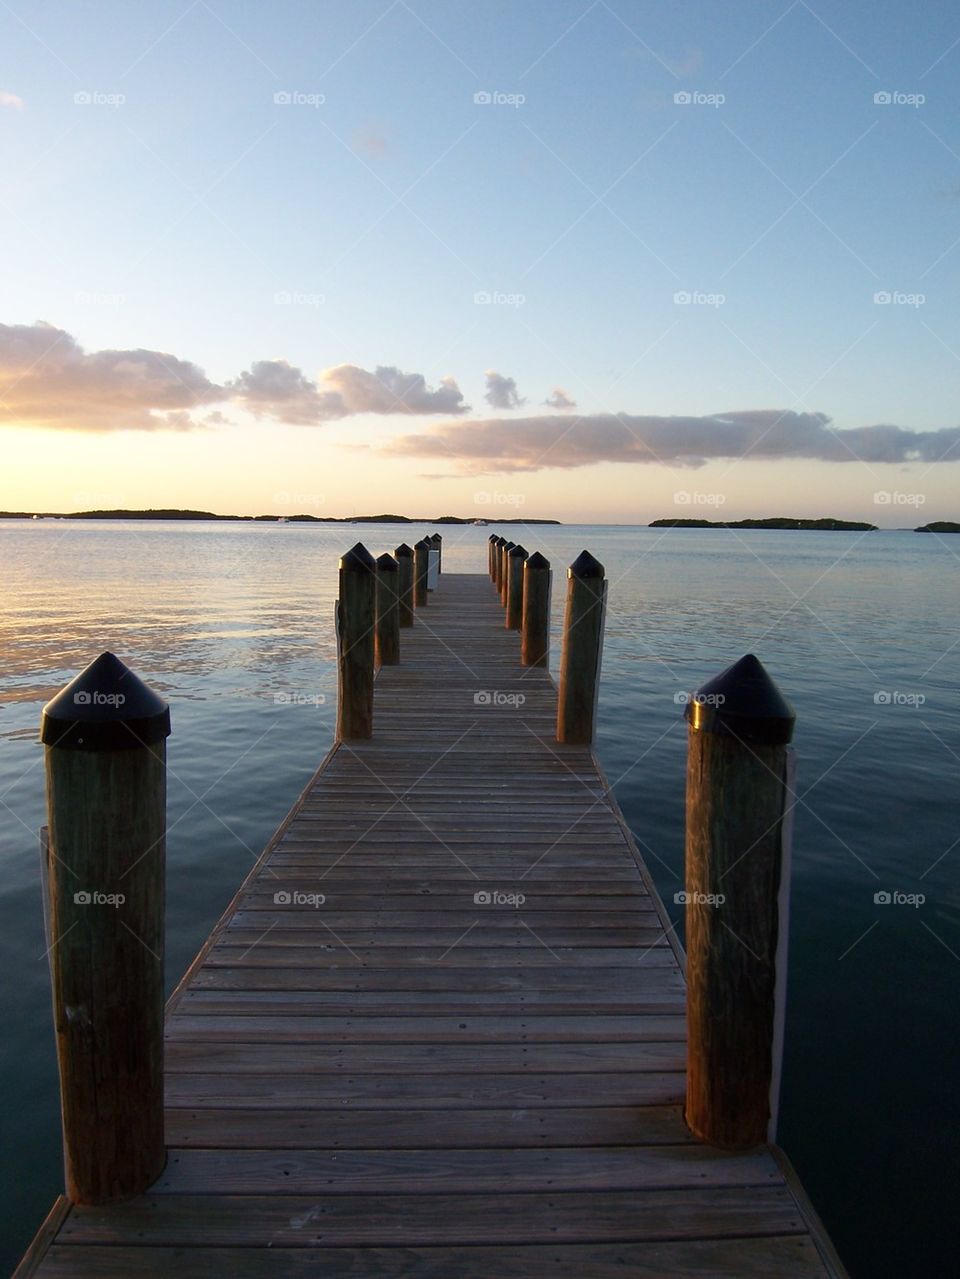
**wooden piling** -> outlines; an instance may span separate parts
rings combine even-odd
[[[550,629],[551,571],[549,561],[539,552],[534,551],[524,562],[523,571],[521,617],[521,663],[525,666],[549,666]]]
[[[692,1133],[708,1143],[730,1149],[745,1149],[768,1141],[770,1114],[776,1109],[770,1086],[779,1076],[775,1030],[784,987],[785,946],[781,946],[781,973],[777,973],[778,940],[784,942],[787,923],[778,906],[784,852],[783,833],[788,794],[787,767],[795,714],[757,659],[750,654],[703,686],[686,706],[689,729],[686,805],[685,913],[686,917],[688,1055],[685,1119]]]
[[[490,534],[488,540],[488,574],[493,582],[495,579],[495,565],[494,561],[495,547],[497,540],[497,535]]]
[[[505,541],[501,548],[500,569],[498,584],[501,605],[506,609],[509,583],[509,555],[516,544],[512,541]]]
[[[442,547],[443,539],[441,533],[433,533],[430,538],[433,547],[437,552],[438,557],[437,564],[437,569],[438,577],[442,572]]]
[[[428,606],[428,578],[430,545],[427,539],[422,539],[415,544],[414,550],[413,596],[415,609]]]
[[[126,1199],[145,1191],[162,1172],[165,1162],[163,1119],[163,1052],[166,789],[165,740],[171,730],[167,705],[109,651],[101,655],[44,707],[41,728],[47,779],[48,842],[46,862],[51,976],[59,1069],[67,1197],[76,1204],[99,1205]]]
[[[499,596],[501,580],[502,547],[506,544],[506,539],[499,535],[495,540],[492,555],[492,560],[491,577],[496,591]]]
[[[594,739],[603,640],[606,594],[604,567],[585,549],[569,568],[563,635],[558,700],[557,741],[570,744],[590,744]]]
[[[375,633],[376,566],[373,557],[363,544],[358,542],[339,561],[338,646],[338,702],[336,736],[338,740],[353,740],[366,739],[372,737]]]
[[[398,565],[398,619],[400,627],[411,627],[414,623],[413,582],[414,568],[414,551],[408,544],[402,543],[393,551]]]
[[[505,625],[506,629],[520,630],[522,621],[523,565],[529,553],[520,545],[516,545],[511,549],[508,559],[508,574]]]
[[[399,622],[399,599],[398,595],[399,577],[398,561],[391,555],[385,552],[376,559],[376,588],[375,665],[377,669],[385,665],[397,665],[400,660]]]

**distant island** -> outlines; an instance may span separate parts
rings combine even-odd
[[[760,519],[748,519],[724,522],[693,518],[669,518],[656,520],[650,523],[651,528],[669,527],[684,528],[779,529],[839,531],[877,531],[877,526],[866,522],[841,520],[829,517],[817,519],[808,519],[785,517],[773,517]]]
[[[924,533],[960,533],[960,523],[949,521],[935,521],[919,527],[913,531]]]
[[[0,512],[0,519],[25,519],[146,520],[222,521],[321,523],[353,524],[372,523],[472,525],[478,522],[478,517],[459,517],[451,515],[419,518],[393,514],[346,517],[321,517],[308,514],[278,515],[273,514],[252,516],[219,514],[207,511],[169,508],[140,510],[97,510],[73,512]],[[562,521],[551,519],[516,518],[498,518],[492,521],[480,520],[485,524],[559,525]]]

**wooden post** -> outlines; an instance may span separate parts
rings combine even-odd
[[[496,534],[490,534],[488,540],[488,573],[492,581],[495,581],[495,568],[494,557],[497,538]]]
[[[521,616],[521,663],[525,666],[549,666],[550,629],[551,571],[549,561],[539,552],[534,551],[524,562],[523,571]]]
[[[171,731],[168,706],[112,653],[104,652],[43,708],[40,737],[45,746],[49,837],[46,868],[53,1004],[59,1066],[67,1196],[76,1204],[97,1205],[130,1198],[149,1188],[165,1165],[163,1118],[163,1051],[166,788],[165,740]]]
[[[569,568],[563,635],[558,700],[557,741],[570,744],[590,744],[594,738],[603,640],[606,594],[604,567],[585,549]]]
[[[499,536],[495,540],[492,555],[492,566],[491,577],[498,595],[499,594],[501,582],[501,565],[502,549],[505,544],[505,539]]]
[[[509,555],[516,544],[511,541],[505,541],[501,549],[500,572],[498,587],[500,595],[501,605],[505,608],[507,604],[509,581]]]
[[[442,572],[442,545],[443,539],[441,533],[434,533],[430,539],[438,555],[438,559],[437,570],[439,576]]]
[[[523,567],[528,554],[520,544],[511,549],[508,559],[508,574],[505,625],[507,629],[520,630],[522,618]]]
[[[399,625],[399,605],[398,590],[399,580],[398,561],[391,555],[385,552],[376,559],[376,598],[375,667],[398,664],[400,660]]]
[[[755,656],[749,654],[700,689],[686,707],[689,730],[686,805],[686,866],[684,902],[686,922],[688,1061],[685,1119],[693,1134],[712,1145],[741,1150],[769,1141],[769,1120],[776,1107],[771,1084],[779,1079],[775,1033],[784,993],[786,908],[780,913],[784,821],[788,795],[787,772],[795,714]],[[780,973],[777,969],[778,940],[781,944]]]
[[[413,584],[414,560],[414,553],[412,548],[405,543],[401,543],[394,551],[398,566],[398,614],[400,627],[411,627],[414,623]]]
[[[422,539],[415,544],[414,551],[414,566],[413,587],[414,605],[416,609],[428,606],[428,599],[427,578],[428,574],[430,543],[426,539]]]
[[[338,740],[368,739],[372,736],[373,722],[374,650],[376,574],[375,560],[363,544],[359,542],[339,560],[338,649],[338,704],[336,734]]]

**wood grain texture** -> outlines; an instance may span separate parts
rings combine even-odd
[[[556,742],[557,693],[546,667],[521,665],[516,633],[506,630],[499,595],[488,575],[446,574],[424,617],[403,635],[403,662],[378,672],[373,738],[339,743],[218,926],[167,1015],[165,1092],[169,1166],[149,1193],[110,1209],[73,1209],[43,1253],[36,1273],[44,1278],[329,1276],[491,1279],[770,1276],[805,1279],[843,1273],[825,1261],[779,1165],[765,1148],[745,1155],[715,1150],[694,1140],[681,1119],[685,1093],[685,983],[659,907],[589,748]]]

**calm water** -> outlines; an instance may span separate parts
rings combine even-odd
[[[789,999],[781,1136],[854,1277],[937,1275],[953,1269],[957,1143],[955,1111],[960,921],[958,814],[960,752],[960,541],[902,533],[850,534],[579,528],[524,528],[520,539],[562,568],[586,545],[606,564],[610,586],[598,743],[601,760],[671,911],[682,871],[685,731],[676,699],[747,651],[755,651],[796,706],[800,788],[794,867]],[[0,1270],[11,1268],[62,1185],[57,1081],[35,835],[44,818],[42,753],[36,738],[42,703],[105,647],[117,652],[171,702],[167,981],[171,989],[331,741],[335,696],[332,614],[338,554],[360,535],[375,554],[420,537],[427,527],[80,523],[0,523],[0,969],[3,973],[3,1117]],[[444,528],[444,569],[483,572],[490,527]],[[921,907],[874,904],[877,891],[924,894]],[[553,626],[559,625],[563,582],[557,582]]]

